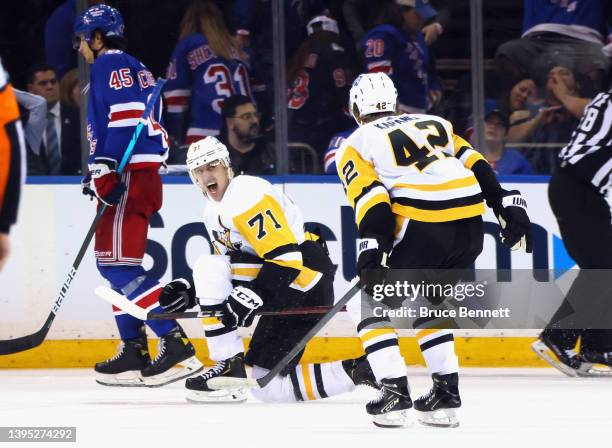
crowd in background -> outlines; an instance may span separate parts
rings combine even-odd
[[[452,121],[456,133],[471,139],[473,132],[469,59],[469,22],[464,14],[467,2],[436,0],[286,0],[284,6],[287,70],[289,159],[291,172],[335,173],[333,153],[356,126],[347,109],[349,85],[359,73],[381,71],[390,75],[397,88],[400,111],[407,113],[434,113]],[[125,15],[129,52],[145,62],[155,75],[166,75],[164,121],[171,145],[170,163],[182,164],[187,144],[211,134],[226,142],[236,171],[252,174],[274,174],[276,168],[274,139],[272,13],[270,0],[180,0],[156,3],[153,9],[145,1],[108,1]],[[610,87],[610,67],[612,59],[612,5],[604,0],[523,0],[522,32],[507,40],[503,31],[489,33],[485,26],[485,86],[484,147],[478,148],[499,174],[550,174],[556,169],[556,153],[568,142],[591,98]],[[82,173],[79,109],[82,88],[79,84],[76,51],[72,49],[72,27],[76,12],[76,0],[56,2],[39,33],[44,37],[44,54],[26,50],[20,57],[1,54],[16,87],[27,143],[28,174],[66,175]],[[506,22],[484,18],[496,26]],[[465,48],[462,54],[456,46],[459,40]],[[28,67],[20,66],[17,61],[28,60]],[[498,12],[509,2],[500,1]]]

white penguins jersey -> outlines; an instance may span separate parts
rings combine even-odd
[[[301,252],[299,247],[306,239],[302,214],[295,204],[282,192],[264,179],[246,175],[239,175],[231,180],[221,201],[217,202],[209,200],[204,212],[204,222],[216,253],[223,255],[233,251],[239,251],[253,255],[282,267],[297,269],[301,272],[291,286],[300,290],[309,290],[320,280],[321,274],[304,266]],[[255,278],[262,264],[239,265],[232,264],[233,278],[247,281]]]
[[[381,118],[361,126],[348,137],[336,154],[337,168],[349,201],[355,211],[358,226],[375,206],[382,203],[389,204],[396,221],[396,236],[409,219],[427,222],[438,222],[451,221],[480,215],[485,211],[480,187],[471,169],[475,162],[483,159],[482,155],[473,149],[469,143],[453,133],[452,123],[437,116],[418,114],[402,114]]]

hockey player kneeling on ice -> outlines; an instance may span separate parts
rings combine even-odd
[[[454,134],[451,123],[437,116],[416,114],[407,115],[398,112],[397,92],[390,78],[383,73],[360,74],[350,89],[349,109],[359,126],[343,143],[335,155],[337,169],[349,202],[354,209],[359,233],[357,271],[368,292],[373,286],[367,271],[384,268],[417,270],[422,269],[435,270],[454,282],[460,279],[452,277],[452,270],[468,269],[482,250],[484,197],[500,221],[502,241],[512,248],[531,251],[530,224],[526,211],[526,203],[518,191],[506,191],[502,189],[487,161],[462,138]],[[376,378],[383,386],[380,397],[365,408],[378,426],[398,427],[408,423],[407,410],[413,407],[407,381],[405,363],[399,351],[397,335],[387,318],[367,317],[356,322],[359,335]],[[458,384],[458,360],[454,350],[454,339],[451,330],[417,329],[416,338],[433,380],[433,387],[429,393],[416,400],[414,404],[420,422],[427,425],[455,427],[460,423],[453,409],[461,406]]]
[[[142,63],[121,50],[126,47],[123,20],[118,10],[106,5],[96,5],[83,12],[74,23],[74,46],[91,66],[91,77],[89,87],[87,135],[90,147],[88,164],[89,172],[82,181],[83,194],[98,198],[98,207],[106,206],[96,230],[94,248],[98,270],[113,288],[138,305],[151,311],[159,310],[158,299],[162,289],[158,281],[147,273],[142,266],[147,240],[147,233],[150,217],[162,206],[162,182],[158,171],[161,164],[166,158],[168,147],[164,129],[159,122],[162,112],[161,101],[157,101],[135,146],[129,162],[121,176],[117,176],[117,167],[123,158],[149,97],[154,90],[155,79]],[[195,356],[195,351],[191,343],[183,340],[183,331],[176,321],[152,321],[146,322],[159,338],[159,355],[150,361],[143,322],[114,307],[113,311],[122,341],[118,353],[113,357],[95,365],[96,382],[111,386],[161,386],[199,372],[203,367]],[[183,369],[171,369],[179,364]]]
[[[219,376],[246,377],[245,364],[252,366],[253,377],[258,378],[270,371],[319,320],[321,315],[262,316],[254,330],[247,355],[237,328],[251,326],[257,310],[279,310],[290,308],[333,305],[333,280],[335,269],[323,245],[316,241],[316,236],[304,231],[304,223],[300,211],[290,199],[264,179],[245,175],[234,177],[227,148],[213,136],[191,144],[187,156],[187,164],[191,178],[207,199],[204,214],[204,222],[215,251],[212,255],[200,255],[194,266],[192,279],[177,279],[166,285],[160,297],[160,303],[166,311],[177,312],[199,305],[202,309],[223,310],[223,319],[206,318],[203,322],[211,359],[217,364],[202,375],[187,380],[188,400],[198,402],[225,401],[242,402],[247,398],[243,390],[214,391],[206,385],[210,379]],[[377,387],[366,358],[318,364],[298,365],[301,353],[289,364],[285,370],[264,388],[252,392],[261,401],[285,402],[312,400],[350,391],[359,383]]]

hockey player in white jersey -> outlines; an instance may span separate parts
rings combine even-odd
[[[400,114],[397,110],[397,92],[390,78],[382,73],[362,74],[355,80],[350,92],[350,111],[360,127],[347,138],[335,155],[337,168],[349,202],[354,209],[359,232],[357,273],[368,288],[366,271],[379,268],[448,270],[468,268],[482,250],[484,198],[500,220],[502,240],[512,248],[531,251],[530,223],[526,211],[526,203],[518,191],[503,191],[487,161],[463,139],[454,134],[451,123],[437,116],[414,114]],[[404,426],[407,421],[407,410],[413,406],[409,391],[404,360],[400,354],[397,335],[387,318],[368,317],[358,322],[357,329],[376,379],[383,385],[379,398],[365,407],[377,425],[391,427]],[[431,392],[413,402],[421,424],[456,427],[460,423],[453,409],[461,406],[458,384],[458,360],[454,350],[454,338],[451,330],[417,329],[416,336],[433,381]]]
[[[316,241],[317,237],[305,231],[301,212],[285,195],[266,180],[248,175],[233,176],[227,147],[214,137],[208,137],[191,145],[188,151],[187,162],[191,178],[207,199],[204,220],[215,253],[200,256],[194,264],[192,279],[177,279],[165,286],[159,302],[168,312],[178,312],[197,305],[204,309],[223,310],[223,319],[205,318],[203,322],[211,359],[218,363],[202,375],[187,380],[188,400],[200,402],[228,401],[240,402],[247,398],[242,390],[215,391],[208,387],[208,381],[216,376],[246,377],[245,364],[251,365],[253,376],[258,379],[273,368],[319,320],[322,315],[262,316],[254,330],[247,355],[237,328],[250,326],[258,310],[280,310],[288,308],[332,305],[335,268],[323,246]],[[263,389],[253,390],[253,394],[262,401],[284,402],[313,400],[353,390],[357,384],[376,385],[366,358],[318,364],[299,364],[301,353],[272,381]]]

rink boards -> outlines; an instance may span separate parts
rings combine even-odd
[[[49,312],[95,213],[95,204],[81,194],[77,178],[29,178],[23,192],[18,225],[11,233],[12,255],[0,277],[0,339],[17,337],[37,330]],[[115,350],[117,333],[110,308],[94,296],[93,289],[104,282],[95,268],[93,252],[90,247],[45,343],[41,348],[18,355],[0,357],[0,367],[66,367],[89,366]],[[165,177],[164,206],[153,219],[144,266],[165,281],[184,275],[200,253],[210,251],[201,219],[205,201],[200,192],[184,177]],[[316,176],[292,176],[285,178],[270,178],[300,207],[309,228],[319,228],[325,237],[333,260],[338,266],[335,288],[337,298],[347,289],[354,274],[355,254],[355,229],[352,211],[348,205],[339,183],[334,177]],[[510,266],[497,254],[493,235],[498,232],[497,221],[488,209],[486,216],[484,251],[476,262],[476,268],[541,268],[569,269],[573,264],[560,241],[558,228],[547,201],[547,178],[538,176],[502,178],[505,189],[520,189],[528,201],[530,216],[534,224],[536,252],[532,255],[512,254]],[[529,343],[538,332],[534,330],[458,331],[457,351],[463,365],[512,366],[540,365],[529,348]],[[354,328],[346,313],[340,313],[310,346],[306,354],[307,359],[330,359],[359,354],[360,348]],[[402,331],[402,349],[409,364],[422,363],[416,344],[409,331]],[[183,322],[187,333],[196,341],[203,359],[207,353],[200,323],[193,320]]]

